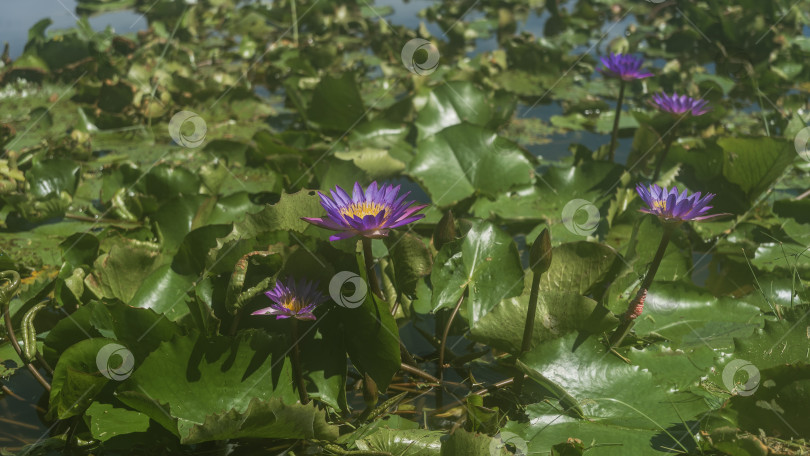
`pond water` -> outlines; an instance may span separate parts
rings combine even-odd
[[[49,31],[74,27],[80,17],[75,11],[77,2],[73,0],[28,0],[24,2],[9,2],[4,5],[4,13],[0,19],[0,43],[8,42],[11,59],[17,58],[23,52],[30,27],[45,17],[53,20]],[[437,3],[429,0],[382,0],[375,3],[378,7],[391,8],[393,13],[382,18],[392,24],[415,29],[424,23],[429,32],[440,39],[447,35],[438,25],[419,16],[419,12]],[[550,136],[550,142],[541,146],[527,146],[528,150],[534,154],[550,160],[556,160],[570,155],[568,148],[572,140],[594,150],[607,141],[605,135],[588,132],[578,132],[575,139],[568,134]],[[148,27],[147,19],[141,13],[131,10],[123,10],[89,16],[88,20],[94,30],[101,31],[110,26],[117,34],[130,35]],[[610,22],[603,24],[602,39],[573,49],[572,54],[580,55],[587,52],[593,54],[605,52],[606,44],[625,33],[626,28],[636,22],[633,15],[628,15],[616,24]],[[532,107],[519,105],[516,111],[517,118],[539,118],[547,120],[552,116],[562,114],[562,108],[555,103]],[[545,9],[540,15],[533,8],[524,20],[517,22],[517,33],[525,31],[540,37],[549,14]],[[476,39],[475,47],[467,51],[468,57],[498,48],[496,37]],[[616,156],[620,163],[626,160],[632,138],[620,138]],[[483,12],[471,10],[462,18],[467,22],[485,17]],[[653,66],[662,67],[663,61],[652,61]],[[613,110],[616,102],[608,100]]]
[[[50,18],[53,22],[49,30],[63,29],[75,26],[79,18],[76,12],[76,0],[26,0],[24,1],[9,1],[3,2],[3,13],[0,17],[0,43],[9,42],[10,58],[15,59],[23,52],[30,27],[42,19]],[[107,26],[111,27],[119,34],[129,34],[145,29],[148,25],[145,17],[141,14],[134,11],[125,10],[107,13],[89,17],[89,21],[94,30],[99,31],[104,30]]]

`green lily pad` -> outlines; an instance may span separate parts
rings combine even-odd
[[[585,415],[585,419],[578,419],[565,415],[565,411],[546,403],[531,404],[526,408],[530,419],[527,423],[510,422],[503,428],[527,440],[529,452],[549,452],[552,446],[569,438],[577,438],[600,446],[600,454],[613,455],[667,453],[669,447],[687,450],[695,445],[688,436],[689,430],[682,428],[683,420],[691,420],[708,411],[707,403],[700,397],[688,391],[672,391],[669,386],[660,385],[654,379],[656,375],[664,376],[673,369],[664,357],[644,365],[643,369],[629,364],[606,352],[606,348],[592,337],[573,350],[575,335],[571,334],[542,344],[520,358],[523,362],[559,385],[577,400]]]
[[[209,339],[193,333],[186,336],[177,335],[171,341],[163,343],[136,367],[135,373],[117,388],[117,395],[122,402],[148,416],[178,436],[182,442],[190,443],[219,438],[222,426],[226,429],[235,426],[239,433],[255,436],[259,432],[267,432],[263,437],[294,438],[312,438],[312,419],[306,427],[300,421],[291,425],[284,424],[276,429],[268,425],[266,418],[252,420],[254,413],[264,417],[273,410],[285,410],[283,406],[295,404],[298,395],[293,391],[290,363],[284,356],[286,348],[276,343],[279,339],[254,330],[240,333],[234,338],[219,336]],[[310,417],[314,417],[315,410],[311,408]]]
[[[93,399],[112,378],[118,374],[125,376],[131,371],[133,359],[130,352],[127,358],[127,350],[114,340],[102,338],[92,338],[83,340],[71,346],[62,353],[55,367],[52,382],[52,388],[49,395],[49,413],[60,419],[68,418],[82,413],[93,403]],[[114,360],[109,357],[101,357],[106,366],[101,367],[112,370],[113,374],[103,372],[98,365],[99,356],[106,347],[113,347],[119,356]],[[124,349],[120,351],[119,347]]]
[[[435,205],[444,206],[466,198],[478,192],[494,198],[499,194],[512,188],[527,184],[531,181],[532,169],[528,161],[522,154],[518,146],[490,131],[468,123],[461,123],[447,128],[418,142],[416,155],[410,164],[408,173],[421,183],[431,196]]]
[[[433,288],[432,304],[434,311],[443,308],[452,308],[467,288],[466,309],[462,314],[472,327],[491,310],[495,305],[503,300],[520,294],[523,288],[523,274],[516,246],[510,237],[504,232],[488,222],[475,222],[464,238],[444,245],[435,260],[431,281]]]
[[[344,132],[350,129],[364,117],[365,110],[355,78],[354,74],[347,72],[337,77],[326,75],[317,85],[306,113],[308,119],[323,129]]]
[[[734,357],[750,361],[761,370],[782,365],[801,363],[810,364],[810,356],[806,349],[810,339],[810,324],[805,318],[810,307],[805,305],[785,310],[784,319],[774,321],[770,320],[765,320],[763,327],[757,329],[752,337],[745,338],[739,337],[734,340]]]
[[[540,177],[537,185],[519,188],[509,193],[503,193],[493,199],[479,198],[471,208],[476,216],[488,218],[495,216],[511,221],[530,220],[540,221],[545,220],[556,221],[564,218],[563,211],[573,201],[574,205],[569,208],[576,215],[577,209],[588,203],[598,210],[610,195],[610,191],[622,171],[617,165],[599,162],[590,162],[575,168],[552,167]],[[585,236],[587,232],[591,232],[590,225],[575,218],[574,220],[582,225],[579,236]],[[583,200],[577,207],[577,200]],[[575,223],[572,228],[577,231]]]
[[[99,297],[117,298],[124,302],[129,302],[143,282],[154,269],[158,261],[158,254],[156,246],[146,243],[140,243],[136,241],[124,241],[113,245],[109,252],[98,257],[94,263],[95,272],[93,276],[98,290],[103,294]]]
[[[415,122],[419,132],[419,139],[425,139],[448,127],[465,122],[483,127],[493,118],[493,108],[484,91],[478,88],[472,83],[460,81],[454,81],[440,85],[429,92],[426,103],[420,110]]]
[[[80,166],[72,160],[64,159],[51,159],[35,163],[30,170],[26,174],[26,179],[31,188],[31,194],[36,198],[45,198],[51,195],[58,195],[64,191],[70,194],[74,193],[79,182]]]
[[[716,142],[723,150],[724,161],[723,166],[723,174],[728,181],[738,185],[743,191],[749,202],[753,201],[773,184],[796,158],[796,152],[793,144],[787,141],[773,138],[739,138],[723,137]]]
[[[287,404],[280,398],[276,397],[265,400],[253,397],[243,413],[234,409],[221,414],[208,415],[203,424],[191,426],[185,439],[185,443],[194,443],[221,440],[229,438],[277,438],[335,440],[338,435],[337,427],[326,423],[325,412],[317,409],[314,404],[303,405],[299,403]]]
[[[443,445],[439,439],[443,436],[443,432],[420,429],[410,429],[404,430],[384,428],[377,429],[371,433],[355,441],[356,447],[362,451],[373,452],[383,452],[405,456],[435,456],[439,454]]]
[[[149,417],[145,414],[98,402],[94,402],[87,410],[85,414],[88,417],[90,430],[94,438],[103,442],[120,435],[138,432],[146,432],[149,426]]]
[[[585,296],[610,279],[611,272],[615,270],[615,263],[621,260],[616,252],[604,245],[582,241],[562,244],[552,249],[552,261],[549,269],[540,279],[538,305],[532,341],[534,345],[580,330],[597,334],[618,325],[618,320],[606,308],[599,308],[594,300]],[[519,353],[528,308],[531,274],[529,273],[518,297],[503,300],[485,316],[471,326],[471,332],[474,339],[513,353]]]
[[[414,296],[417,285],[421,278],[430,275],[432,267],[432,258],[427,246],[422,239],[415,235],[407,232],[402,234],[394,232],[385,240],[394,264],[395,278],[397,285],[397,290],[409,296]]]

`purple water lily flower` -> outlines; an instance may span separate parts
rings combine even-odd
[[[428,205],[413,205],[414,201],[404,201],[410,191],[398,196],[400,186],[385,185],[378,189],[377,182],[372,182],[364,192],[359,183],[355,183],[351,198],[341,187],[337,186],[331,191],[332,199],[319,192],[321,204],[327,212],[326,218],[311,218],[303,217],[302,220],[330,230],[340,231],[336,234],[329,237],[330,241],[345,239],[358,235],[370,238],[381,238],[387,236],[390,229],[402,226],[425,217],[423,214],[413,215]]]
[[[672,114],[681,115],[691,111],[691,116],[699,116],[709,112],[711,108],[706,107],[707,101],[705,100],[692,98],[686,95],[679,95],[675,92],[671,96],[662,91],[662,93],[653,95],[654,104],[661,110]]]
[[[716,195],[709,193],[701,198],[701,191],[688,196],[686,189],[680,195],[676,186],[670,190],[654,185],[647,188],[638,183],[636,190],[648,207],[639,209],[643,212],[655,215],[666,221],[680,221],[701,220],[727,214],[703,215],[713,206],[706,206]]]
[[[316,320],[313,312],[316,307],[328,299],[317,289],[318,283],[301,279],[297,281],[289,277],[285,281],[277,281],[274,289],[266,292],[264,294],[274,302],[268,307],[255,311],[250,315],[274,315],[278,319],[295,318],[301,320]]]
[[[644,60],[629,54],[617,54],[609,53],[608,57],[601,57],[600,59],[605,68],[599,70],[610,77],[618,78],[627,81],[646,78],[653,76],[653,74],[642,70],[640,68]]]

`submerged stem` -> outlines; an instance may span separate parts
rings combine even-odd
[[[293,345],[292,350],[292,359],[291,357],[294,378],[298,389],[300,400],[302,404],[307,404],[309,401],[308,395],[306,389],[306,385],[304,381],[302,367],[300,358],[299,339],[299,334],[298,321],[295,317],[291,319],[291,336]]]
[[[424,371],[413,366],[408,365],[404,363],[401,363],[400,369],[411,374],[421,377],[433,383],[441,383],[441,381],[428,373]]]
[[[439,346],[439,354],[437,370],[438,370],[438,377],[437,382],[440,386],[436,393],[436,408],[438,409],[443,406],[444,392],[442,388],[442,385],[444,381],[444,366],[446,347],[446,342],[453,322],[460,308],[468,288],[465,287],[454,308],[445,324]],[[436,320],[437,323],[436,332],[438,332],[438,317]]]
[[[482,389],[473,392],[470,394],[479,395],[483,395],[512,384],[517,379],[524,380],[528,378],[528,375],[524,374],[519,374],[514,378],[510,378],[502,380]]]
[[[439,352],[438,370],[439,376],[439,383],[443,382],[444,363],[446,344],[450,329],[463,301],[466,290],[465,288],[458,300],[445,326],[441,340]],[[438,405],[439,408],[442,405]]]
[[[615,155],[615,151],[619,126],[619,122],[621,114],[621,109],[622,107],[626,82],[622,79],[620,79],[620,89],[616,109],[610,144],[609,149],[609,161],[613,162]]]

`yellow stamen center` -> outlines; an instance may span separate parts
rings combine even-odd
[[[656,200],[654,201],[653,202],[653,209],[656,209],[665,211],[666,209],[667,203],[666,205],[666,200]]]
[[[292,311],[297,312],[301,310],[303,308],[300,302],[294,298],[289,298],[284,302],[282,304],[283,307]]]
[[[382,204],[371,202],[364,202],[362,203],[355,203],[341,209],[340,212],[344,217],[356,217],[363,218],[369,215],[375,216],[387,208]]]

